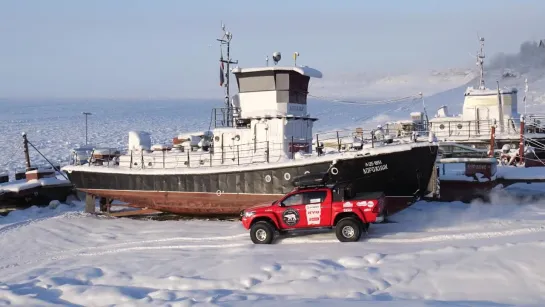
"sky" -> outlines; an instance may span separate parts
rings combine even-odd
[[[58,0],[0,0],[0,98],[52,98],[75,99],[110,98],[119,99],[222,98],[222,89],[219,85],[219,46],[215,40],[221,36],[221,21],[233,33],[232,56],[243,67],[265,65],[265,56],[279,50],[284,56],[280,64],[293,65],[292,52],[300,52],[298,63],[322,70],[325,78],[343,73],[392,73],[464,67],[475,67],[474,59],[468,55],[477,51],[477,33],[485,37],[488,54],[499,52],[516,52],[522,41],[545,39],[545,0],[455,0],[396,0],[297,0],[258,1],[242,0],[223,1],[213,0],[170,0],[154,1],[144,0],[88,1]]]

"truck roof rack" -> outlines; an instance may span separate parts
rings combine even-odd
[[[327,186],[327,182],[329,178],[329,174],[326,172],[320,172],[316,173],[310,173],[298,176],[293,178],[291,182],[294,187],[299,188],[319,187],[323,187]]]

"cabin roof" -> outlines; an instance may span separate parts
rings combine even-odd
[[[482,89],[472,87],[468,87],[465,92],[465,95],[478,96],[484,96],[497,95],[499,90],[495,89],[488,89],[490,88]],[[500,93],[503,94],[511,94],[515,93],[515,95],[518,91],[518,89],[514,87],[512,88],[504,88],[500,89]]]
[[[266,67],[244,68],[237,67],[232,70],[233,74],[242,73],[258,72],[269,71],[293,71],[303,75],[315,78],[322,78],[322,74],[319,70],[305,66],[281,67],[283,66],[268,66]]]

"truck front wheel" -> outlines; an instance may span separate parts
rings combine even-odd
[[[264,221],[258,221],[260,222],[256,222],[251,228],[250,231],[250,235],[251,239],[254,244],[269,244],[272,242],[274,234],[274,228],[268,222]]]
[[[349,218],[344,218],[338,222],[335,228],[337,239],[341,242],[355,242],[359,240],[361,235],[362,229],[361,223],[357,220],[351,217]]]

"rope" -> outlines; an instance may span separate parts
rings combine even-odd
[[[409,96],[390,99],[362,102],[362,101],[343,100],[339,99],[334,99],[329,97],[313,95],[309,93],[308,96],[314,98],[327,101],[338,103],[367,106],[367,105],[388,104],[406,100],[408,99],[421,97],[419,96],[421,95],[413,95]]]
[[[27,140],[27,143],[31,145],[48,163],[52,166],[54,170],[58,172],[67,180],[69,179],[58,169],[42,154],[31,142]]]

